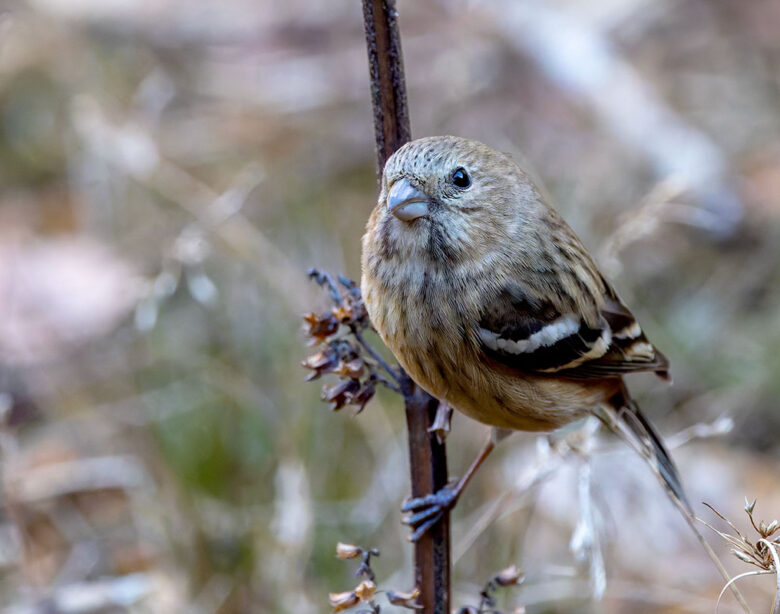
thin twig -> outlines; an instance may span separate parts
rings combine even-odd
[[[306,273],[321,286],[326,286],[333,302],[338,306],[342,303],[342,297],[331,276],[329,273],[311,267]]]
[[[375,349],[367,342],[365,340],[359,330],[353,327],[352,330],[352,334],[360,344],[366,351],[383,369],[399,386],[401,381],[396,369],[393,369]]]
[[[397,386],[382,376],[374,372],[375,381],[383,385],[390,390],[396,393],[401,394],[400,386]]]

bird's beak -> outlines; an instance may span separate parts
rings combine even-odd
[[[406,222],[410,222],[420,217],[426,216],[429,212],[429,197],[422,191],[412,186],[405,178],[401,178],[393,183],[388,193],[386,202],[388,211],[401,220]]]

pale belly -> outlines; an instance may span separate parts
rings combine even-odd
[[[470,417],[490,426],[525,431],[549,431],[583,417],[609,399],[619,389],[619,380],[611,379],[587,382],[523,373],[504,368],[491,362],[479,349],[461,337],[433,336],[408,336],[405,331],[398,331],[391,337],[387,337],[385,341],[406,371],[418,385],[437,398]]]
[[[481,358],[474,356],[470,360],[448,365],[439,372],[422,362],[405,356],[401,363],[415,382],[435,397],[468,416],[490,426],[523,431],[550,431],[587,415],[617,391],[617,383],[613,380],[606,380],[584,388],[581,381],[566,380],[523,374],[511,374],[496,370]],[[395,353],[400,358],[405,352]]]

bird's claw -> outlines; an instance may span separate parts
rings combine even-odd
[[[411,527],[413,531],[409,538],[410,542],[416,542],[432,527],[440,520],[445,512],[454,506],[460,493],[456,488],[444,487],[435,493],[416,498],[409,498],[405,500],[401,509],[402,513],[412,513],[403,519],[403,523]]]

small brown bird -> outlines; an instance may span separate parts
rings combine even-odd
[[[406,521],[415,528],[415,540],[439,519],[444,508],[452,507],[472,475],[506,430],[543,431],[554,429],[592,413],[625,437],[649,460],[673,495],[688,507],[676,469],[657,434],[631,399],[623,381],[623,374],[649,370],[667,378],[668,361],[647,339],[633,316],[610,287],[573,231],[547,203],[526,173],[510,157],[476,141],[450,136],[422,138],[406,144],[386,161],[378,205],[372,212],[363,238],[362,293],[373,325],[413,380],[437,399],[494,429],[483,451],[457,486],[405,503],[404,511],[416,512]]]

